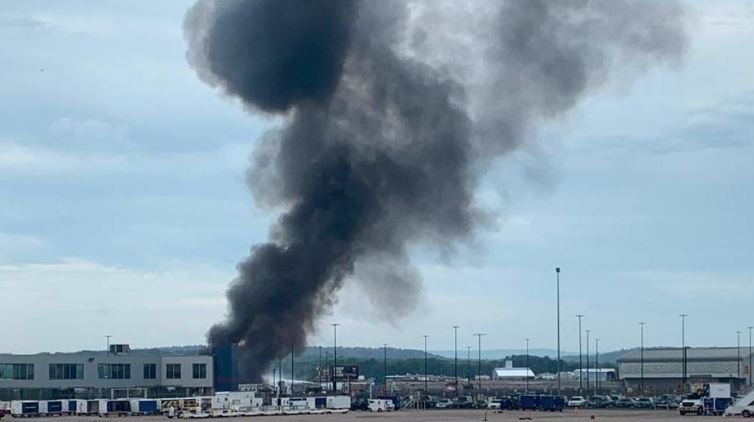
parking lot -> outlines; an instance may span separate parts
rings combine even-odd
[[[608,420],[616,422],[625,421],[647,421],[680,420],[687,418],[696,418],[695,416],[681,417],[676,411],[654,410],[612,410],[597,409],[580,411],[566,410],[562,413],[507,411],[502,413],[480,410],[446,410],[404,411],[384,413],[375,413],[356,411],[345,414],[323,415],[277,416],[229,418],[237,422],[249,422],[263,420],[269,422],[275,421],[300,422],[334,421],[344,422],[368,419],[376,420],[380,419],[391,422],[414,421],[483,421],[486,413],[487,420],[491,422],[498,421],[517,421],[531,416],[532,420],[541,420],[564,419],[577,421],[593,420]],[[159,416],[137,417],[127,417],[123,422],[164,422],[168,418]],[[92,421],[98,419],[94,417],[72,417],[64,417],[64,422],[79,422]]]

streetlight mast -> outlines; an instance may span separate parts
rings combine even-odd
[[[682,384],[684,387],[684,391],[685,393],[685,388],[687,377],[687,353],[685,343],[685,320],[688,315],[686,314],[679,314],[682,320]]]
[[[644,327],[646,324],[646,322],[639,322],[641,329],[640,352],[641,364],[640,368],[641,372],[640,376],[641,384],[641,392],[643,396],[645,391],[644,386]]]
[[[336,376],[337,366],[337,327],[341,324],[337,323],[332,323],[334,335],[334,362],[333,367],[331,371],[331,379],[334,393],[337,392],[337,380]]]
[[[454,329],[454,382],[456,397],[458,394],[458,371],[457,364],[458,366],[457,345],[457,331],[460,326],[455,324],[452,328]]]
[[[561,393],[561,366],[560,368],[561,362],[560,337],[560,287],[559,276],[561,271],[560,267],[556,267],[556,284],[557,306],[557,381],[558,395],[562,394]]]
[[[428,395],[428,376],[427,361],[428,363],[427,356],[427,341],[428,335],[423,335],[424,339],[424,385],[425,395]]]
[[[583,389],[583,381],[582,352],[582,319],[584,316],[583,314],[579,314],[575,316],[578,318],[579,336],[579,391],[581,392]]]
[[[478,384],[479,393],[481,394],[481,387],[482,389],[481,382],[481,338],[487,334],[483,333],[475,333],[474,335],[478,337],[478,368],[477,372]]]

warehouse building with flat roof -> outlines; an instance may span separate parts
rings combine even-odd
[[[0,400],[30,399],[35,400],[70,398],[123,397],[129,396],[154,397],[208,395],[213,393],[213,357],[209,355],[174,355],[157,351],[142,352],[132,355],[126,345],[113,345],[112,351],[121,351],[115,354],[108,351],[86,351],[71,353],[44,353],[28,355],[0,354]]]
[[[684,371],[685,373],[686,386],[709,383],[730,383],[734,390],[751,384],[751,356],[747,347],[711,347],[695,348],[687,347],[684,360],[683,348],[645,348],[642,356],[641,350],[632,350],[622,355],[618,360],[618,370],[620,379],[628,390],[641,394],[642,376],[642,365],[643,374],[644,394],[688,391],[684,386]]]

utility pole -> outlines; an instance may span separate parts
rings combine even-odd
[[[479,392],[481,395],[481,387],[482,389],[481,382],[481,338],[487,334],[483,333],[475,333],[474,335],[478,337],[478,368],[477,372],[478,386]]]
[[[582,352],[582,319],[584,316],[583,314],[579,314],[575,316],[578,318],[579,340],[579,390],[581,394],[583,387],[583,381]]]
[[[528,374],[529,368],[529,344],[530,338],[525,338],[526,344],[526,365],[527,369],[526,380],[526,392],[528,395],[529,387],[529,378]]]
[[[753,327],[745,327],[749,329],[749,385],[750,387],[752,385],[751,380],[752,382],[751,373],[752,373],[754,368],[751,367],[751,331]]]
[[[599,394],[599,380],[600,376],[599,367],[599,338],[596,338],[595,341],[595,388],[595,394]]]
[[[425,394],[429,395],[428,394],[428,375],[427,362],[428,364],[427,355],[427,341],[428,335],[423,335],[424,339],[424,386]]]
[[[454,373],[455,391],[457,397],[458,395],[458,383],[457,356],[457,331],[460,326],[456,325],[453,326],[454,332]]]
[[[384,395],[387,396],[387,344],[383,344],[384,348]]]
[[[318,380],[318,386],[320,392],[322,388],[322,346],[318,346],[319,356]]]
[[[641,383],[640,381],[641,389],[641,395],[643,396],[645,392],[644,385],[644,327],[646,324],[646,322],[639,322],[641,329],[640,357],[641,361],[640,371],[641,371],[640,377]]]
[[[556,284],[557,306],[557,383],[558,395],[561,395],[561,370],[560,366],[561,364],[560,335],[560,285],[559,281],[560,267],[556,267]]]
[[[292,342],[291,345],[291,388],[290,386],[291,396],[295,395],[294,394],[294,387],[295,383],[294,370],[294,346]]]
[[[590,336],[591,330],[586,330],[586,389],[587,395],[589,392],[590,384],[590,380],[589,367],[590,369],[589,360],[589,352]]]
[[[737,384],[740,383],[741,373],[741,366],[740,345],[740,337],[741,331],[736,331],[737,337]]]
[[[467,384],[471,384],[470,379],[470,373],[471,375],[470,368],[470,352],[471,346],[466,346],[467,350],[467,366],[466,370],[467,378]]]
[[[678,314],[681,318],[682,322],[682,384],[684,388],[684,392],[686,392],[686,387],[685,389],[687,378],[687,353],[685,343],[685,320],[688,315],[686,314]]]
[[[334,393],[337,392],[337,380],[336,376],[337,366],[337,328],[340,324],[336,323],[332,323],[334,331],[334,363],[330,374]]]
[[[282,347],[278,346],[278,352],[279,368],[278,372],[279,376],[279,380],[278,387],[279,394],[282,394],[282,378],[283,374],[282,369],[282,353],[280,349]]]

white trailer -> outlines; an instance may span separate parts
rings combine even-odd
[[[344,395],[337,395],[333,396],[327,396],[327,408],[333,410],[350,410],[351,402],[350,396]]]
[[[40,415],[39,410],[39,402],[26,400],[27,401],[19,400],[15,400],[10,403],[11,416],[16,417],[31,417]]]

